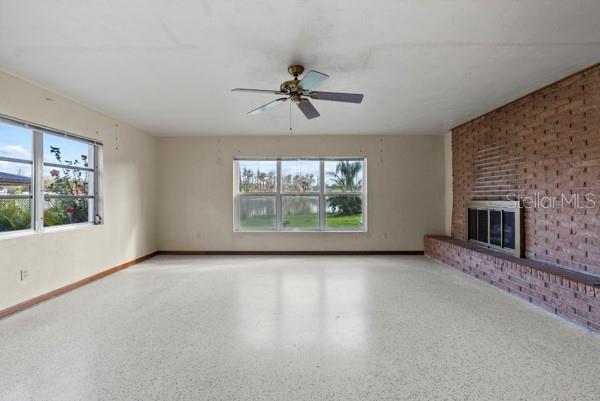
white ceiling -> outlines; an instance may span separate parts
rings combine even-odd
[[[204,0],[80,0],[76,1],[0,0],[0,68],[67,96],[129,124],[160,135],[231,135],[288,134],[289,108],[287,104],[257,116],[245,116],[246,112],[274,98],[270,95],[230,94],[229,88],[242,87],[273,89],[289,77],[285,68],[294,62],[331,75],[319,90],[362,92],[366,98],[361,105],[314,101],[322,117],[309,121],[293,108],[293,125],[296,134],[420,134],[439,133],[577,70],[600,61],[600,0],[443,0],[339,1],[257,0],[252,1]]]

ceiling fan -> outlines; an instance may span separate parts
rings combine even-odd
[[[265,93],[283,96],[247,113],[249,115],[255,115],[270,109],[289,100],[295,103],[308,120],[320,116],[320,114],[310,101],[312,99],[352,103],[361,103],[363,99],[363,94],[346,93],[313,91],[320,83],[330,76],[313,70],[308,71],[302,79],[298,81],[298,76],[304,72],[304,67],[300,65],[293,65],[288,68],[288,72],[295,78],[284,82],[280,86],[280,90],[268,90],[236,88],[231,90],[232,92]]]

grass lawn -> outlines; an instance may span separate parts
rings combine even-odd
[[[337,215],[328,213],[326,217],[326,228],[353,228],[357,229],[362,228],[362,214],[348,215]]]
[[[275,216],[269,217],[255,216],[257,217],[252,217],[244,220],[240,220],[240,228],[244,229],[253,228],[276,228]]]
[[[362,218],[361,214],[343,216],[334,214],[328,213],[326,217],[326,228],[337,228],[360,229],[362,226]],[[318,229],[319,223],[318,216],[309,214],[297,215],[286,216],[284,219],[284,228],[309,228]],[[276,225],[274,217],[254,217],[240,221],[240,228],[244,229],[259,228],[274,228]]]
[[[292,229],[294,228],[298,228],[319,229],[319,218],[318,214],[298,214],[296,215],[292,215],[284,216],[283,222],[284,228]]]

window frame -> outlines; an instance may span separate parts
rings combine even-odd
[[[302,233],[312,232],[329,233],[364,233],[368,232],[367,217],[367,156],[356,156],[352,157],[233,157],[233,231],[242,233],[255,232]],[[239,161],[276,161],[277,183],[275,192],[240,192]],[[326,228],[326,201],[328,196],[356,196],[362,198],[362,228]],[[312,191],[300,192],[296,191],[284,192],[282,188],[282,161],[296,161],[294,160],[319,161],[319,191]],[[362,188],[360,192],[332,192],[326,190],[325,177],[325,161],[362,161]],[[286,196],[313,197],[317,196],[319,200],[319,228],[283,228],[283,200]],[[255,196],[275,197],[276,221],[274,228],[241,228],[239,219],[240,213],[240,197]]]
[[[31,168],[31,174],[30,195],[16,195],[8,196],[0,195],[0,199],[9,199],[26,198],[31,199],[31,228],[0,232],[0,239],[10,237],[32,234],[37,234],[79,227],[100,225],[104,224],[103,209],[103,199],[101,191],[103,148],[102,142],[74,134],[0,114],[0,123],[12,125],[30,130],[32,146],[32,157],[30,161],[4,157],[0,157],[1,161],[10,161],[29,164]],[[91,167],[62,165],[44,161],[44,134],[52,135],[84,143],[91,147],[93,158]],[[44,192],[44,167],[68,168],[72,170],[77,170],[91,172],[91,183],[88,181],[88,195],[75,196],[67,195],[49,195]],[[49,226],[44,226],[44,206],[46,201],[50,199],[68,199],[66,198],[89,199],[88,204],[88,221],[84,222]]]

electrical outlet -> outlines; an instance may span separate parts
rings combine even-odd
[[[27,279],[28,275],[29,274],[27,269],[21,269],[20,272],[21,281],[25,281]]]

